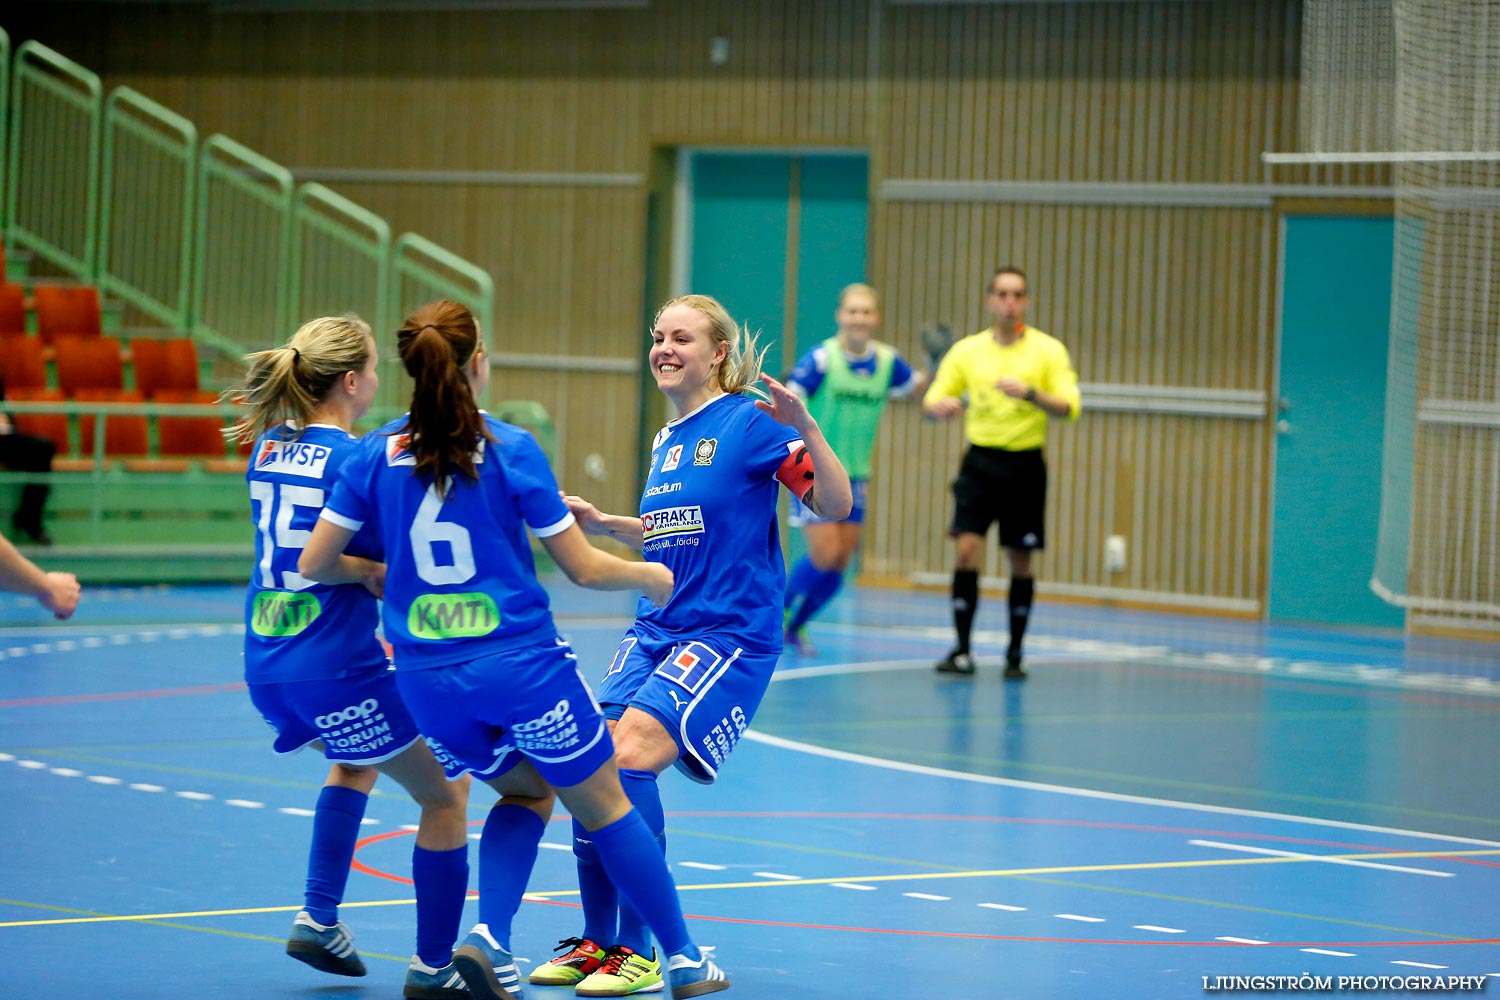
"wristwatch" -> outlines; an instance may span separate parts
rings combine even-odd
[[[1029,387],[1024,397],[1027,402],[1035,403],[1037,398],[1037,391],[1035,387]]]

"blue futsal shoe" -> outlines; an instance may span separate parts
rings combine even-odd
[[[519,973],[510,952],[499,946],[490,934],[488,926],[482,923],[477,925],[455,952],[453,961],[468,987],[472,996],[484,1000],[520,1000],[523,996]]]
[[[441,968],[434,968],[423,963],[419,956],[413,956],[406,978],[402,996],[406,1000],[469,1000],[471,995],[462,976],[453,961]]]
[[[366,975],[367,969],[353,947],[353,936],[345,924],[339,922],[332,926],[324,926],[315,922],[305,910],[297,914],[286,947],[286,953],[292,957],[322,971],[337,975],[361,977]]]
[[[695,962],[680,953],[669,957],[667,980],[674,1000],[682,1000],[728,989],[731,984],[725,973],[711,959],[712,947],[701,947],[699,960]]]

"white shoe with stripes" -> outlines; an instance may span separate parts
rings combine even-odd
[[[319,925],[305,910],[297,914],[286,948],[287,954],[294,958],[322,971],[337,975],[361,977],[366,975],[366,968],[353,947],[353,935],[342,921],[330,926]]]
[[[454,963],[473,996],[482,1000],[521,1000],[523,995],[519,973],[510,952],[499,946],[490,933],[487,924],[476,925],[454,954]]]

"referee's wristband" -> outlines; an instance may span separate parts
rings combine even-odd
[[[1035,387],[1029,387],[1024,397],[1027,402],[1034,403],[1036,402],[1038,393]]]

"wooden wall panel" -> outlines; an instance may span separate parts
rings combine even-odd
[[[888,337],[916,359],[918,326],[942,318],[966,333],[982,325],[982,285],[995,265],[1015,262],[1033,277],[1033,319],[1067,343],[1085,382],[1271,391],[1277,218],[1272,208],[1064,202],[904,201],[880,196],[885,180],[1240,185],[1283,183],[1349,187],[1390,183],[1383,167],[1265,168],[1260,151],[1296,149],[1299,1],[891,5],[877,0],[654,0],[642,10],[217,15],[181,4],[57,8],[38,4],[6,19],[13,38],[35,37],[152,97],[293,167],[554,173],[549,184],[331,183],[361,204],[478,262],[496,277],[499,350],[625,360],[644,353],[646,175],[660,146],[865,147],[872,158],[870,278],[884,292]],[[1093,411],[1053,435],[1053,538],[1042,574],[1056,584],[1254,601],[1263,596],[1269,496],[1270,421]],[[945,570],[946,489],[959,457],[959,431],[896,408],[882,433],[865,567],[874,574]],[[542,401],[558,418],[564,479],[582,476],[583,447],[605,454],[611,478],[600,487],[607,504],[628,505],[621,469],[633,456],[640,379],[634,374],[517,370],[497,372],[497,393]],[[1130,536],[1130,569],[1108,579],[1099,564],[1104,534]],[[582,175],[640,175],[636,185],[604,188]],[[729,64],[710,66],[709,40],[729,38]],[[617,417],[600,429],[601,406]]]

